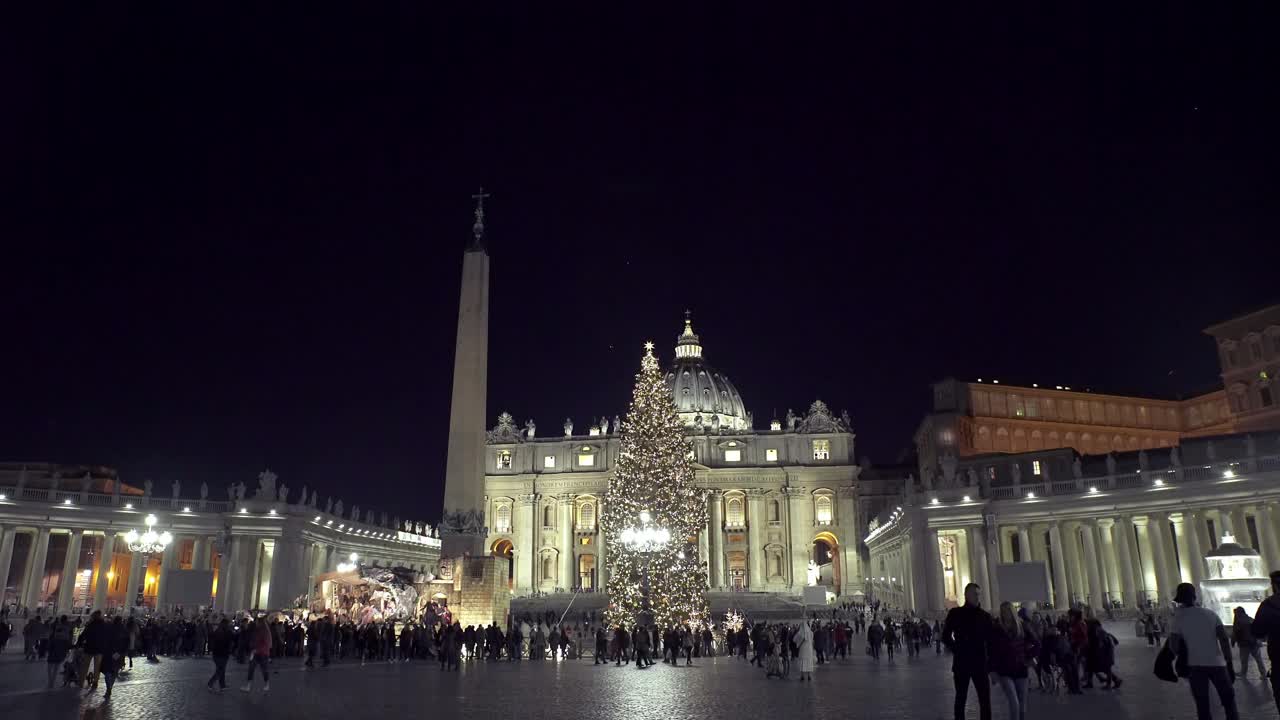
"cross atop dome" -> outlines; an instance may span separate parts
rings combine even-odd
[[[677,358],[690,357],[700,358],[702,355],[702,349],[699,336],[693,331],[691,323],[691,311],[685,310],[685,323],[684,330],[678,338],[675,350]]]
[[[469,250],[484,250],[484,234],[485,230],[484,221],[484,200],[490,196],[481,186],[476,194],[471,196],[476,202],[476,206],[474,211],[473,236],[473,241]]]

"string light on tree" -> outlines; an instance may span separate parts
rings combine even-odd
[[[609,549],[608,622],[613,625],[635,626],[645,608],[644,581],[647,568],[650,589],[649,600],[654,623],[664,628],[687,622],[693,625],[708,620],[705,565],[697,561],[697,534],[709,519],[703,494],[694,484],[694,473],[684,429],[653,354],[653,342],[646,342],[640,370],[636,376],[631,405],[621,428],[620,454],[610,485],[601,523]]]

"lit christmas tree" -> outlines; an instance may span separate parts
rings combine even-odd
[[[709,520],[703,493],[695,487],[690,448],[669,391],[664,382],[649,342],[636,379],[631,406],[622,425],[620,454],[604,506],[602,525],[608,545],[608,623],[633,627],[646,611],[645,577],[648,578],[648,611],[659,626],[666,627],[686,622],[693,624],[707,620],[706,570],[698,560],[697,535]]]

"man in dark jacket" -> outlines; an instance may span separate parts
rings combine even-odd
[[[82,663],[82,673],[80,679],[80,685],[84,688],[86,678],[84,672],[88,671],[89,675],[88,690],[96,690],[105,653],[110,651],[109,643],[110,639],[107,626],[100,610],[95,610],[92,614],[89,622],[82,632],[78,641],[92,666]]]
[[[1274,571],[1270,575],[1272,594],[1260,604],[1252,625],[1252,631],[1255,638],[1266,638],[1268,647],[1268,656],[1272,667],[1271,680],[1273,695],[1278,710],[1280,710],[1280,672],[1276,672],[1277,662],[1280,662],[1280,571]]]
[[[207,684],[210,691],[214,691],[214,682],[218,680],[219,686],[217,693],[226,689],[225,669],[235,641],[234,641],[229,620],[224,617],[220,622],[209,634],[207,643],[210,654],[215,664],[215,670]]]
[[[990,689],[988,674],[989,645],[994,629],[993,618],[980,605],[980,587],[975,583],[969,583],[964,589],[965,605],[949,610],[941,634],[942,643],[953,653],[953,671],[955,690],[954,717],[958,720],[964,720],[969,683],[973,683],[979,702],[981,720],[991,720]]]

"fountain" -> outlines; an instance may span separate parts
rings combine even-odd
[[[1204,555],[1209,575],[1202,583],[1203,591],[1202,604],[1215,610],[1228,628],[1232,624],[1234,607],[1243,607],[1252,618],[1270,589],[1270,581],[1262,566],[1262,558],[1256,550],[1238,545],[1230,533],[1223,535],[1221,544],[1214,550]]]

